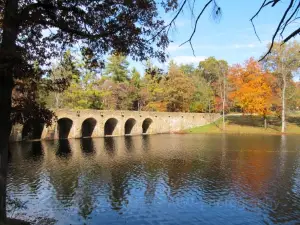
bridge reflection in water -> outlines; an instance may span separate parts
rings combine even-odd
[[[12,143],[10,147],[11,151],[8,181],[8,195],[18,197],[22,201],[27,201],[27,209],[17,209],[14,215],[21,218],[38,221],[42,218],[47,218],[59,224],[96,224],[100,221],[104,224],[177,224],[245,224],[274,224],[279,223],[300,224],[300,167],[299,140],[298,136],[224,135],[186,135],[166,134],[151,136],[136,136],[72,139],[45,141]]]

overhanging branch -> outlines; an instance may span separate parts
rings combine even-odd
[[[283,24],[288,13],[292,7],[294,2],[294,0],[290,0],[290,4],[289,5],[285,11],[283,16],[282,17],[278,25],[274,34],[273,33],[271,44],[267,52],[259,61],[262,61],[271,51],[274,45],[275,39],[276,38],[279,31],[282,25]],[[274,0],[274,2],[272,6],[273,6],[277,3],[278,3],[279,0]]]
[[[202,9],[200,13],[198,15],[195,22],[194,26],[193,31],[189,39],[181,44],[180,46],[185,45],[183,44],[189,43],[192,49],[194,57],[195,55],[195,54],[192,44],[192,38],[194,37],[195,31],[196,33],[198,23],[200,18],[206,9],[213,1],[214,0],[209,0]]]

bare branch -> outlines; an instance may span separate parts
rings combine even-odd
[[[273,7],[281,0],[273,0],[273,2],[272,7]]]
[[[195,0],[193,0],[193,4],[191,5],[190,1],[188,1],[189,9],[191,13],[191,18],[194,19],[195,18],[194,11]]]
[[[267,0],[264,0],[264,1],[259,9],[255,14],[250,20],[253,27],[255,33],[259,41],[261,42],[261,41],[257,33],[255,26],[253,22],[253,20],[260,12],[265,6],[265,4]]]
[[[289,24],[291,20],[294,16],[297,12],[298,13],[300,5],[300,0],[299,2],[292,14],[290,16],[285,22],[281,31],[280,35],[282,36],[282,35],[286,28]]]
[[[293,32],[289,35],[283,40],[283,44],[289,41],[289,40],[295,36],[300,33],[300,28],[299,28]]]
[[[173,25],[175,21],[179,15],[183,10],[183,8],[187,2],[187,0],[184,0],[184,1],[181,6],[177,13],[176,14],[171,21],[167,26],[168,28],[167,33],[168,33],[172,25],[172,23]]]
[[[195,22],[193,31],[189,39],[181,44],[180,46],[181,46],[189,42],[192,47],[192,42],[191,42],[194,35],[197,29],[198,22],[203,13],[208,6],[209,5],[213,2],[213,0],[209,0],[211,1],[208,1],[202,9],[202,10],[197,17],[196,21]],[[192,49],[194,52],[193,48]]]
[[[298,17],[296,17],[290,21],[289,22],[287,25],[294,23],[297,23],[295,21],[300,19],[299,15]],[[298,23],[299,25],[299,22]]]
[[[288,13],[292,7],[294,2],[294,0],[290,0],[290,4],[289,5],[285,11],[284,14],[281,19],[274,34],[273,35],[272,39],[271,44],[267,52],[259,61],[262,61],[271,51],[273,47],[275,39],[282,25],[285,20],[286,17]],[[274,0],[274,2],[272,6],[273,6],[280,0]]]
[[[275,2],[273,1],[275,0],[271,0],[267,2],[267,0],[264,0],[264,1],[258,11],[254,14],[250,20],[254,30],[256,36],[261,43],[261,39],[260,39],[256,30],[256,28],[253,21],[259,14],[262,10],[264,8],[268,5]]]
[[[167,29],[167,35],[172,25],[173,24],[174,24],[176,19],[177,19],[179,15],[183,10],[183,9],[187,2],[187,0],[184,0],[181,6],[174,17],[172,19],[168,24],[163,27],[162,28],[162,29],[158,31],[155,35],[151,37],[148,41],[152,41],[154,39],[159,35],[162,34],[160,33]]]
[[[196,57],[195,52],[193,46],[191,42],[189,42],[190,44],[190,46],[192,50],[194,57]]]

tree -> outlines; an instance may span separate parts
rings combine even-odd
[[[243,113],[249,113],[251,114],[256,113],[263,116],[265,122],[264,125],[267,129],[267,116],[270,112],[270,110],[272,103],[272,92],[271,75],[263,71],[260,65],[253,59],[251,59],[246,62],[244,68],[239,65],[234,66],[230,69],[229,76],[230,82],[234,85],[234,90],[230,93],[230,97],[232,98],[236,105],[240,107],[243,111]]]
[[[192,77],[192,81],[195,85],[195,93],[194,93],[192,102],[190,106],[190,111],[193,112],[209,112],[212,105],[214,106],[215,96],[214,91],[204,78],[197,73],[195,73]]]
[[[138,100],[138,92],[135,86],[131,85],[130,83],[124,82],[122,83],[118,83],[113,91],[114,98],[116,99],[116,109],[119,110],[135,110],[137,109],[137,105],[136,103]]]
[[[287,98],[288,100],[287,91],[292,81],[293,75],[299,70],[300,66],[300,54],[299,52],[300,44],[295,41],[282,45],[279,43],[274,43],[273,50],[263,61],[265,68],[274,73],[277,79],[278,84],[280,88],[281,92],[280,99],[281,97],[281,106],[282,110],[281,115],[281,132],[286,132],[286,118]]]
[[[75,64],[75,60],[71,53],[71,51],[67,50],[63,55],[61,62],[60,62],[56,65],[52,66],[52,68],[48,75],[45,79],[50,79],[48,80],[54,81],[58,79],[64,79],[67,83],[65,88],[67,88],[74,80],[78,81],[80,77],[80,72]],[[64,104],[64,100],[62,91],[58,92],[59,91],[54,91],[50,93],[44,91],[43,89],[39,89],[40,94],[45,100],[47,107],[52,108],[62,108]]]
[[[228,70],[228,65],[226,61],[222,60],[218,60],[213,57],[210,57],[205,60],[200,62],[199,65],[199,70],[202,75],[209,85],[213,87],[216,96],[219,96],[222,102],[222,111],[221,109],[223,116],[223,130],[225,130],[225,117],[226,95],[226,78]],[[217,105],[216,106],[217,108],[221,108]]]
[[[75,65],[77,71],[79,71],[80,76],[73,75],[73,79],[72,79],[70,87],[62,94],[64,94],[63,98],[65,108],[82,109],[102,109],[103,107],[101,100],[101,91],[99,87],[99,78],[94,69],[93,62],[93,57],[88,57],[84,54],[86,50],[83,50],[80,55],[78,55]]]
[[[295,109],[299,111],[300,109],[300,83],[298,82],[295,84],[296,88],[296,95],[295,100],[296,98],[295,105]]]
[[[188,78],[179,68],[176,64],[170,64],[169,69],[165,84],[166,89],[165,87],[166,96],[165,98],[167,102],[167,107],[168,111],[175,112],[188,112],[189,110],[190,105],[192,101],[195,89],[195,87],[191,79]]]
[[[133,56],[137,60],[144,60],[148,57],[155,57],[163,61],[165,60],[165,49],[168,43],[167,33],[163,31],[157,34],[157,30],[161,30],[164,26],[164,22],[158,17],[158,10],[156,1],[143,1],[139,0],[125,1],[121,0],[113,1],[73,0],[61,1],[51,0],[47,1],[43,0],[38,1],[32,0],[2,0],[0,4],[0,32],[1,36],[0,55],[0,149],[0,222],[6,221],[6,207],[5,203],[8,143],[12,123],[11,119],[12,93],[15,84],[14,79],[23,80],[27,77],[41,77],[49,64],[49,59],[59,55],[62,50],[75,45],[79,43],[89,49],[93,49],[92,53],[100,57],[115,52]],[[40,73],[33,69],[35,64],[39,65]],[[165,5],[166,11],[174,9],[167,6]]]
[[[129,64],[127,60],[126,61],[126,57],[120,54],[112,54],[108,59],[109,61],[106,66],[104,73],[104,75],[109,76],[111,77],[114,82],[124,82],[129,80],[129,78],[128,73],[129,75],[128,66]]]
[[[137,92],[136,101],[136,105],[133,107],[136,108],[139,112],[141,109],[141,92],[140,94],[141,88],[141,78],[140,73],[135,69],[137,68],[133,68],[131,72],[131,83],[135,88]]]
[[[165,77],[162,70],[156,66],[154,66],[152,62],[149,60],[147,60],[146,63],[145,73],[141,83],[140,98],[141,105],[143,110],[154,111],[167,111],[166,104],[164,101],[165,93],[164,86],[163,82]]]
[[[106,78],[99,80],[98,83],[99,87],[101,96],[101,100],[103,107],[103,109],[113,110],[116,109],[117,100],[116,99],[114,95],[114,94],[117,84],[110,80]]]
[[[181,64],[179,67],[182,72],[188,76],[194,75],[192,74],[195,72],[195,68],[193,64]]]
[[[137,68],[133,68],[131,72],[131,80],[134,86],[139,89],[141,84],[141,80],[140,73],[135,69]]]
[[[286,99],[287,105],[287,109],[291,111],[299,110],[300,106],[300,87],[298,82],[291,82],[288,89],[287,90],[287,96],[290,96]]]

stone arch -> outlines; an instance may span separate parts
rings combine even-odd
[[[45,124],[38,121],[29,121],[25,123],[22,130],[22,140],[28,140],[37,139],[41,139],[41,137],[44,127]]]
[[[149,131],[149,129],[151,125],[153,122],[154,121],[150,118],[146,118],[143,122],[142,127],[142,132],[143,134],[147,134]]]
[[[134,126],[135,126],[136,122],[136,120],[132,118],[128,119],[125,123],[124,127],[125,133],[125,135],[130,135]]]
[[[105,137],[107,135],[113,135],[118,122],[118,120],[114,118],[112,118],[108,119],[105,123],[104,128],[104,133]]]
[[[97,122],[94,118],[88,118],[84,120],[81,127],[81,133],[82,137],[91,137],[96,126]]]
[[[71,119],[67,118],[62,118],[57,121],[57,130],[59,139],[65,139],[69,137],[69,134],[73,124],[73,121]]]

